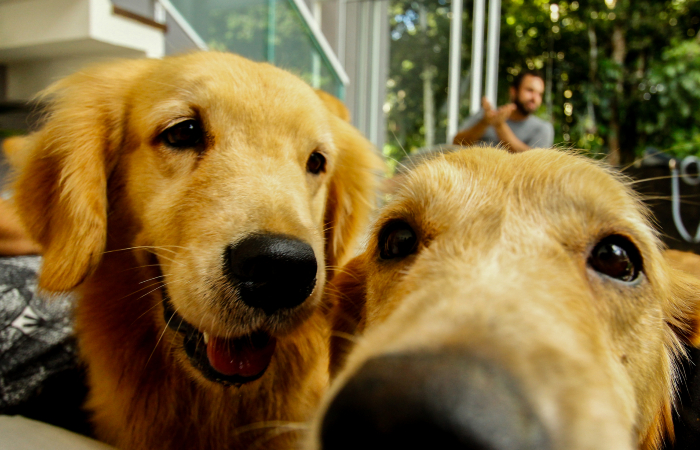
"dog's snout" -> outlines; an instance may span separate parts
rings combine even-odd
[[[232,283],[238,288],[241,299],[249,306],[259,308],[270,314],[281,309],[292,308],[304,302],[313,291],[316,284],[317,262],[315,254],[310,245],[296,238],[284,235],[264,234],[256,234],[228,248],[225,254],[225,263],[227,275]]]
[[[437,353],[403,354],[387,355],[370,360],[353,376],[332,401],[323,419],[321,431],[321,446],[322,450],[403,448],[412,449],[440,448],[444,449],[507,450],[550,450],[549,440],[542,424],[510,376],[494,364],[471,357],[460,352]]]

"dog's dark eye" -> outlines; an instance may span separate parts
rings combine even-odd
[[[383,259],[403,258],[413,253],[417,247],[418,240],[415,232],[410,225],[402,221],[396,221],[388,223],[381,231],[379,237],[379,245],[380,257]]]
[[[313,174],[318,174],[325,171],[326,165],[326,159],[323,154],[315,150],[309,157],[307,164],[307,171]]]
[[[642,269],[642,261],[640,253],[636,246],[628,239],[619,235],[611,235],[601,240],[594,248],[588,260],[588,264],[596,271],[609,277],[626,282],[630,282],[636,280]]]
[[[193,148],[198,146],[204,142],[204,133],[198,120],[191,119],[176,124],[170,127],[161,133],[160,137],[163,143],[170,147],[177,149]]]

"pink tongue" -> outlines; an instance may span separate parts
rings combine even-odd
[[[233,340],[211,337],[207,345],[207,354],[210,365],[218,372],[227,376],[237,375],[243,377],[251,377],[260,374],[266,369],[270,362],[276,346],[276,341],[272,336],[265,342],[253,343],[249,336]]]

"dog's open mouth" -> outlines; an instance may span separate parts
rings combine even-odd
[[[163,289],[164,318],[168,327],[184,335],[184,349],[192,365],[202,373],[207,379],[224,384],[234,384],[238,385],[253,381],[261,377],[265,372],[270,363],[276,347],[276,338],[263,331],[258,331],[248,335],[232,339],[211,336],[198,330],[176,313],[165,289]]]

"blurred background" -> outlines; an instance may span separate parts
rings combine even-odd
[[[379,146],[383,146],[385,131],[382,110],[388,76],[389,28],[389,1],[305,0],[0,0],[0,137],[24,132],[33,125],[32,105],[28,103],[39,91],[58,79],[95,62],[126,57],[159,57],[200,49],[228,50],[258,61],[266,61],[294,72],[316,87],[323,89],[343,99],[353,113],[354,122]]]
[[[539,69],[545,76],[546,94],[538,115],[554,123],[556,143],[583,149],[595,154],[618,153],[621,164],[628,164],[650,147],[676,155],[697,154],[700,150],[700,19],[700,2],[693,0],[594,0],[553,2],[541,0],[503,0],[500,21],[498,105],[508,101],[507,84],[523,69]],[[396,157],[402,153],[424,145],[432,127],[437,140],[443,138],[447,121],[445,104],[446,99],[450,2],[446,0],[430,1],[391,1],[389,17],[391,31],[390,64],[385,107],[388,133],[384,153]],[[464,1],[463,23],[460,110],[462,119],[469,113],[468,93],[471,61],[472,0]],[[430,80],[435,114],[428,118],[423,107],[422,84],[426,78]]]
[[[51,82],[92,62],[119,57],[158,57],[199,48],[229,50],[256,60],[267,61],[295,72],[312,84],[342,98],[352,111],[354,123],[393,161],[424,146],[448,142],[448,81],[451,41],[458,59],[458,123],[469,115],[475,0],[460,0],[461,28],[457,39],[450,39],[453,9],[458,5],[449,0],[0,0],[0,136],[24,132],[31,124],[29,100]],[[651,148],[679,156],[699,154],[700,150],[700,13],[699,0],[590,0],[586,1],[502,0],[496,13],[489,7],[480,23],[498,32],[496,77],[498,105],[508,101],[508,83],[523,69],[538,69],[545,75],[546,94],[538,115],[554,124],[556,144],[584,149],[594,155],[611,154],[624,166]],[[496,27],[485,23],[497,14]]]
[[[228,50],[258,61],[265,61],[292,71],[314,86],[342,98],[352,113],[352,122],[384,153],[391,174],[400,160],[420,149],[450,143],[460,124],[479,107],[480,96],[487,95],[496,106],[509,102],[508,84],[523,70],[539,70],[546,82],[543,102],[536,114],[554,125],[556,147],[582,149],[594,158],[605,158],[642,181],[635,185],[652,207],[667,243],[675,248],[700,249],[700,203],[693,197],[700,192],[699,161],[700,141],[700,0],[589,0],[585,1],[497,0],[0,0],[0,138],[28,132],[41,114],[32,99],[50,83],[89,64],[124,57],[159,57],[200,49]]]

